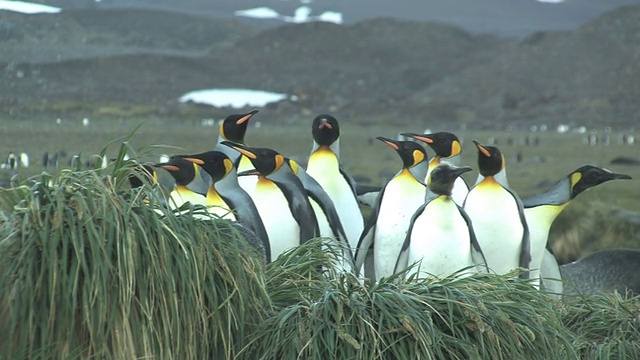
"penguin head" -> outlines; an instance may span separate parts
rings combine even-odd
[[[181,185],[185,186],[191,182],[195,177],[198,172],[198,165],[188,161],[178,156],[174,156],[169,157],[169,161],[162,163],[155,164],[152,166],[161,168],[167,170],[174,179],[177,185]]]
[[[145,184],[156,185],[158,181],[157,173],[152,165],[148,164],[137,164],[132,167],[132,172],[128,178],[131,188],[137,188],[141,187]]]
[[[220,139],[234,142],[244,144],[244,139],[246,132],[248,123],[250,118],[258,112],[258,110],[254,110],[245,114],[233,114],[226,117],[220,126],[219,133]]]
[[[573,172],[569,175],[571,186],[571,199],[573,199],[582,192],[590,188],[611,180],[622,179],[632,179],[632,177],[628,175],[614,173],[608,170],[591,165],[584,165]]]
[[[436,132],[438,133],[426,134],[406,133],[402,133],[403,136],[407,136],[423,142],[429,145],[435,152],[436,156],[444,158],[460,155],[462,148],[459,139],[455,134],[448,132]]]
[[[459,167],[446,162],[443,162],[435,167],[432,171],[427,181],[428,188],[434,193],[440,195],[451,195],[455,180],[462,174],[472,170],[472,168],[467,166]]]
[[[323,114],[318,116],[313,120],[312,127],[312,135],[315,142],[320,146],[330,146],[336,141],[337,141],[340,135],[340,130],[338,122],[334,117],[330,115]]]
[[[478,150],[478,161],[479,171],[482,176],[486,177],[495,175],[505,168],[506,164],[505,159],[503,155],[497,147],[485,145],[480,144],[475,138],[473,141],[476,146]]]
[[[238,151],[245,156],[250,159],[256,170],[263,176],[267,176],[280,169],[285,162],[285,158],[280,154],[274,150],[266,148],[258,148],[248,147],[244,145],[223,141],[221,144],[228,146]]]
[[[420,145],[412,141],[398,141],[383,137],[377,137],[377,139],[383,142],[393,148],[398,153],[402,160],[404,168],[411,168],[425,161],[428,161],[428,157],[424,148]]]
[[[191,155],[178,155],[183,159],[200,166],[204,171],[208,173],[212,180],[212,182],[216,182],[222,179],[234,169],[234,165],[227,155],[219,151],[209,151],[203,153]]]

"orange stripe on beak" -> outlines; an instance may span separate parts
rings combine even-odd
[[[183,159],[196,164],[199,165],[203,165],[204,163],[204,161],[202,159],[189,157],[188,157],[183,158]]]

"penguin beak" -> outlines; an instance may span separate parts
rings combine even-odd
[[[399,150],[399,147],[396,142],[390,139],[383,137],[380,136],[375,138],[383,142],[391,147],[395,150]]]
[[[470,167],[468,166],[464,166],[462,167],[458,167],[458,168],[453,170],[452,172],[455,176],[456,178],[464,173],[474,170]]]
[[[326,128],[326,129],[330,130],[332,129],[332,125],[325,119],[322,119],[320,124],[317,128],[321,130]]]
[[[251,170],[247,170],[237,173],[237,176],[249,176],[254,175],[259,176],[260,174],[258,170],[256,169],[249,169]]]
[[[401,133],[401,135],[406,137],[410,137],[428,144],[433,144],[433,139],[430,138],[423,134],[407,133]]]
[[[178,171],[180,170],[179,167],[168,163],[161,163],[157,164],[153,164],[154,167],[157,167],[162,168],[168,171]]]
[[[633,178],[629,175],[617,173],[611,173],[611,178],[614,179],[631,179]]]
[[[229,147],[230,147],[244,155],[248,158],[251,159],[255,159],[257,158],[256,154],[252,152],[242,145],[227,141],[224,141],[220,143],[222,144]]]
[[[236,125],[240,125],[246,122],[247,121],[254,115],[259,111],[257,110],[253,110],[240,118],[236,121]]]
[[[484,156],[489,157],[491,157],[491,153],[481,144],[476,140],[474,138],[473,142],[476,146],[477,147],[479,152],[481,152]]]
[[[186,156],[181,158],[183,158],[183,159],[201,166],[204,165],[204,161],[202,159],[193,157]]]

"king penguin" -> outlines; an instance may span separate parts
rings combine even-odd
[[[531,279],[540,278],[541,272],[545,272],[543,265],[543,260],[546,250],[549,231],[554,221],[569,203],[584,191],[608,181],[619,179],[631,179],[630,175],[619,174],[591,165],[584,165],[567,175],[548,191],[523,200],[524,211],[527,223],[529,227],[531,243]],[[547,278],[547,273],[542,275]],[[549,288],[548,284],[545,288]]]
[[[475,236],[470,220],[463,209],[453,201],[451,196],[455,181],[461,174],[473,170],[469,167],[460,167],[444,162],[433,168],[428,179],[426,201],[413,215],[410,226],[395,267],[395,272],[399,272],[405,269],[408,265],[419,261],[418,266],[413,267],[407,275],[416,273],[419,278],[424,278],[429,276],[446,277],[466,268],[475,272],[488,272],[484,256]]]
[[[306,192],[300,180],[285,163],[285,158],[275,150],[264,148],[252,148],[225,141],[222,144],[233,148],[249,158],[259,174],[259,178],[254,188],[247,191],[253,200],[266,229],[270,242],[271,258],[275,259],[282,253],[300,245],[319,234],[318,225],[312,208],[307,197]]]
[[[287,162],[294,174],[298,176],[306,192],[318,223],[320,233],[319,236],[332,239],[335,243],[342,251],[342,262],[339,266],[341,271],[352,271],[354,266],[353,261],[353,255],[344,229],[336,209],[332,200],[326,192],[314,178],[307,174],[304,168],[300,167],[298,163],[292,159],[286,158]]]
[[[220,125],[218,139],[216,144],[213,150],[219,151],[224,153],[230,158],[232,162],[236,163],[236,158],[241,157],[236,167],[237,172],[243,172],[254,168],[252,163],[247,157],[242,155],[234,149],[227,146],[222,145],[221,142],[228,141],[239,144],[245,145],[245,137],[249,121],[259,110],[254,110],[245,114],[232,114],[227,116]],[[245,189],[256,187],[257,176],[243,176],[238,178],[239,185]]]
[[[175,187],[170,193],[170,197],[167,202],[171,209],[179,208],[184,204],[188,202],[194,205],[206,205],[206,194],[209,188],[210,178],[199,166],[177,156],[172,156],[168,162],[156,164],[153,166],[162,168],[168,171],[175,181]]]
[[[469,192],[465,200],[463,207],[471,220],[475,234],[484,254],[490,271],[502,275],[519,268],[528,270],[531,262],[529,233],[521,201],[517,194],[508,187],[505,158],[498,148],[493,146],[484,146],[477,141],[473,140],[478,150],[478,159],[479,173],[477,182]],[[520,275],[524,278],[530,278],[527,270]]]
[[[251,197],[238,184],[235,166],[225,153],[217,151],[209,151],[203,153],[191,155],[180,155],[186,160],[199,165],[208,173],[212,180],[208,191],[206,197],[210,212],[217,214],[223,217],[235,220],[243,226],[251,230],[260,241],[265,252],[265,258],[267,262],[271,262],[269,239],[266,229],[255,205]]]
[[[390,180],[384,186],[378,196],[376,203],[358,242],[355,259],[356,270],[360,268],[364,262],[369,248],[373,246],[373,257],[376,279],[393,275],[398,257],[410,225],[411,218],[417,209],[424,204],[426,192],[426,186],[423,182],[428,168],[428,159],[425,149],[420,145],[411,141],[397,141],[382,137],[376,138],[382,141],[397,152],[403,163],[402,169]]]
[[[462,149],[460,141],[455,134],[448,132],[439,132],[430,134],[404,133],[401,135],[410,137],[423,142],[430,146],[435,151],[435,156],[430,159],[429,168],[425,181],[426,182],[430,173],[436,166],[442,162],[447,162],[457,166],[460,162]],[[452,197],[456,204],[462,206],[469,190],[468,185],[462,177],[457,177],[452,192]]]
[[[313,145],[306,169],[307,173],[319,183],[332,200],[343,225],[351,248],[355,249],[364,227],[364,223],[355,188],[355,183],[340,165],[340,128],[338,122],[332,115],[319,115],[313,120],[312,127]]]

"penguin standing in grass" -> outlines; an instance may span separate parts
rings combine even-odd
[[[377,138],[396,151],[402,160],[403,164],[402,169],[381,189],[371,215],[359,240],[356,252],[355,265],[358,270],[364,262],[368,251],[373,245],[373,256],[376,279],[393,275],[399,255],[410,225],[412,216],[419,207],[425,203],[426,187],[423,182],[428,168],[428,159],[425,149],[417,143],[410,141],[397,141],[382,137]]]
[[[530,233],[531,245],[531,278],[536,279],[540,277],[541,271],[545,271],[543,265],[549,232],[554,221],[564,209],[573,199],[586,190],[608,181],[620,179],[631,179],[630,175],[619,174],[591,165],[584,165],[569,174],[548,191],[523,200],[524,211]]]
[[[442,162],[447,162],[457,166],[460,165],[461,153],[462,149],[461,144],[458,138],[455,134],[448,132],[436,132],[438,133],[427,134],[405,133],[401,135],[410,137],[423,142],[430,146],[434,151],[436,155],[430,159],[429,168],[425,181],[426,182],[431,171]],[[462,177],[457,177],[452,192],[452,197],[456,204],[462,206],[470,188]]]
[[[224,140],[239,144],[245,145],[245,136],[250,119],[259,111],[254,110],[245,114],[232,114],[227,116],[220,125],[217,143],[213,150],[219,151],[224,153],[230,158],[232,162],[237,164],[236,166],[237,172],[243,172],[254,168],[250,160],[231,147],[225,146],[221,144]],[[257,180],[257,176],[243,176],[238,178],[239,185],[245,189],[254,187]],[[238,157],[241,157],[238,163],[235,162]]]
[[[282,253],[300,245],[310,239],[319,236],[318,225],[314,213],[303,186],[299,179],[285,162],[285,158],[274,150],[265,148],[252,148],[225,141],[222,144],[233,148],[249,158],[259,176],[254,188],[247,191],[253,200],[266,229],[270,242],[271,258],[275,259]]]
[[[175,181],[175,187],[170,193],[170,197],[167,202],[171,209],[179,208],[186,203],[189,202],[194,205],[207,205],[205,196],[208,190],[210,181],[209,177],[199,166],[177,156],[172,156],[168,162],[153,165],[168,171]]]
[[[498,148],[493,146],[485,146],[474,140],[478,153],[479,176],[477,182],[468,194],[463,207],[472,222],[474,232],[485,257],[490,271],[502,275],[519,268],[529,270],[531,260],[529,232],[520,198],[508,187],[505,158]],[[528,270],[522,273],[523,278],[529,278]]]
[[[340,165],[340,128],[338,122],[332,115],[319,115],[313,121],[312,126],[313,146],[307,165],[306,172],[319,183],[332,200],[345,231],[351,248],[355,249],[364,226],[364,222],[356,192],[355,183]]]
[[[300,180],[306,192],[318,223],[320,235],[319,236],[333,239],[335,243],[342,251],[342,263],[339,268],[344,271],[350,271],[354,268],[353,259],[353,254],[343,227],[336,209],[333,202],[329,196],[315,179],[308,175],[305,170],[301,167],[292,159],[285,159],[293,172]]]
[[[407,266],[419,261],[418,265],[412,268],[407,275],[415,273],[421,278],[430,276],[445,277],[455,273],[465,268],[476,267],[478,272],[488,272],[484,256],[475,236],[471,222],[463,209],[454,202],[451,196],[455,181],[461,174],[473,170],[469,167],[460,167],[444,162],[433,169],[428,180],[428,189],[425,203],[413,215],[409,229],[396,264],[395,273],[404,270]]]
[[[269,239],[266,229],[255,205],[251,197],[238,184],[235,166],[226,154],[218,151],[210,151],[192,155],[180,155],[184,159],[198,165],[211,177],[211,182],[206,197],[209,211],[222,217],[235,220],[245,227],[251,230],[260,241],[265,252],[265,257],[267,262],[271,262]]]

